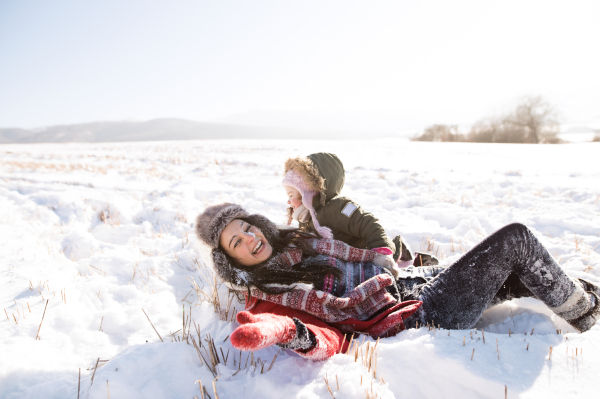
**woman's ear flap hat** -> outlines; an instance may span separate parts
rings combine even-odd
[[[310,212],[315,228],[321,237],[326,238],[332,238],[333,234],[329,228],[320,225],[317,219],[315,210],[312,204],[314,196],[319,194],[316,192],[311,190],[300,174],[293,169],[290,169],[286,174],[282,182],[283,186],[290,186],[296,189],[302,197],[302,203],[306,209]]]
[[[238,289],[249,285],[244,271],[232,266],[228,260],[226,254],[219,248],[219,242],[221,234],[227,225],[234,219],[242,219],[260,229],[268,241],[272,243],[274,239],[278,237],[279,232],[277,226],[267,218],[258,214],[250,214],[237,204],[225,203],[206,208],[204,212],[197,216],[195,228],[198,238],[210,247],[216,273],[225,281],[225,283],[233,289]]]
[[[206,243],[213,249],[219,248],[219,240],[222,232],[225,228],[232,220],[245,218],[250,216],[241,206],[234,204],[224,203],[206,208],[204,212],[197,217],[195,227],[198,238]]]

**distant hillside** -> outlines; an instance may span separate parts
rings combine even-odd
[[[365,133],[353,132],[332,132],[296,130],[283,128],[261,127],[216,123],[208,123],[172,118],[170,119],[158,119],[142,122],[99,122],[70,125],[59,125],[38,129],[0,128],[0,143],[52,143],[75,142],[107,142],[140,141],[185,140],[252,138],[272,139],[277,138],[286,139],[299,138],[326,139],[341,138],[358,138],[365,137]]]
[[[229,115],[212,120],[212,122],[251,126],[291,128],[309,131],[321,131],[374,132],[381,136],[388,135],[408,137],[427,126],[430,121],[426,119],[422,119],[408,113],[399,113],[395,115],[387,115],[373,112],[359,111],[331,111],[327,112],[309,111],[286,111],[264,110],[253,110]]]

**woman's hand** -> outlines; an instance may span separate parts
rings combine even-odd
[[[279,343],[283,344],[290,343],[296,336],[296,326],[291,317],[268,314],[262,314],[254,315],[246,311],[237,313],[237,320],[241,325],[231,334],[230,339],[234,347],[246,351],[254,351],[268,347]]]

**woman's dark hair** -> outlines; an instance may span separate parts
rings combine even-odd
[[[342,273],[339,269],[329,265],[327,259],[317,256],[318,254],[306,240],[310,238],[316,238],[313,234],[307,233],[296,228],[278,229],[277,237],[268,233],[268,229],[263,229],[250,217],[241,219],[261,229],[273,249],[273,253],[268,260],[260,264],[249,267],[242,266],[237,261],[222,250],[230,264],[234,268],[244,271],[248,279],[248,294],[251,285],[268,294],[279,294],[287,292],[292,289],[267,287],[269,284],[290,285],[296,283],[312,284],[317,289],[322,289],[325,276],[330,275],[341,277]],[[289,247],[293,247],[302,250],[302,261],[289,268],[272,263],[273,258]]]

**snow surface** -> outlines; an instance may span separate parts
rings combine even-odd
[[[218,365],[216,387],[220,398],[330,397],[324,376],[335,398],[379,397],[444,398],[503,397],[506,385],[509,398],[595,397],[600,386],[600,324],[581,335],[534,299],[516,299],[487,311],[476,327],[485,331],[485,344],[480,330],[410,330],[377,343],[377,377],[352,356],[340,354],[321,362],[307,361],[290,352],[280,352],[270,371],[266,371],[278,350],[272,347],[253,354],[266,363],[263,374],[242,355],[242,371],[238,371],[239,351],[234,351],[227,337],[237,325],[221,319],[208,301],[192,289],[191,279],[210,296],[212,277],[208,252],[193,236],[193,218],[207,206],[229,200],[283,224],[287,198],[280,184],[285,158],[320,151],[336,152],[343,161],[347,172],[344,192],[380,218],[390,237],[401,233],[415,251],[428,248],[449,263],[493,231],[510,222],[521,222],[529,226],[570,275],[600,284],[600,196],[599,143],[556,145],[519,145],[409,142],[393,138],[367,141],[280,141],[276,140],[0,145],[0,398],[77,398],[80,368],[80,398],[136,398],[200,398],[199,379],[213,399],[213,375],[200,360],[193,345],[180,341],[183,315],[191,313],[203,339],[210,333],[218,351],[229,352],[227,364]],[[226,307],[227,290],[221,284],[218,291],[223,311]],[[227,317],[244,308],[235,299]],[[161,342],[143,310],[165,342]],[[99,365],[91,382],[97,360]]]

